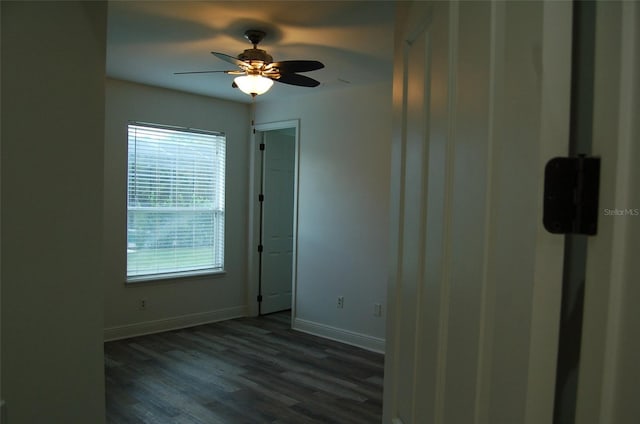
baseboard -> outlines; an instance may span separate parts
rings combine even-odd
[[[371,351],[384,354],[385,348],[385,339],[378,338],[371,336],[347,330],[334,327],[328,325],[297,318],[293,320],[293,329],[299,331],[344,343],[362,348]]]
[[[189,314],[157,320],[147,321],[131,324],[106,328],[103,331],[104,342],[167,331],[190,327],[214,322],[247,316],[247,310],[246,306],[236,306],[238,307],[227,308],[219,310],[200,313]]]

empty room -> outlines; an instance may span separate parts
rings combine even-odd
[[[393,3],[317,2],[208,3],[118,2],[109,5],[106,78],[104,244],[106,250],[105,315],[107,417],[116,422],[137,422],[152,416],[159,422],[310,422],[373,422],[381,420],[388,252],[391,104],[394,7]],[[253,96],[231,86],[246,71],[236,63],[238,54],[271,61],[282,72],[267,92]],[[236,321],[174,333],[130,339],[140,335],[262,314],[265,320]],[[195,140],[190,148],[179,148],[191,136]],[[283,73],[294,66],[303,66],[300,73]],[[337,341],[360,348],[342,347]]]
[[[0,419],[1,424],[167,423],[512,424],[633,423],[639,414],[637,353],[639,220],[638,177],[640,93],[640,3],[627,1],[236,1],[0,1],[1,84]]]

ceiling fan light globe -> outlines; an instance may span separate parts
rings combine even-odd
[[[247,75],[243,76],[235,77],[234,81],[240,90],[247,94],[252,96],[264,94],[270,89],[273,84],[273,79],[263,77],[259,75]]]

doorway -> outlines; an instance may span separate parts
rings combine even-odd
[[[251,246],[254,252],[252,292],[256,295],[249,303],[256,305],[251,312],[256,315],[262,315],[292,309],[294,304],[297,200],[298,150],[298,121],[285,121],[273,123],[256,125],[253,142],[254,154],[252,202],[254,218],[254,242]]]

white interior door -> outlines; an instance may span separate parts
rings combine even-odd
[[[274,130],[262,133],[265,146],[263,154],[263,212],[262,243],[263,247],[261,279],[262,296],[261,313],[266,314],[291,308],[292,294],[292,284],[294,225],[294,190],[295,156],[295,129]]]
[[[549,158],[567,155],[569,126],[572,15],[570,2],[433,2],[398,3],[394,81],[394,132],[392,148],[392,250],[385,369],[384,423],[525,423],[536,424],[552,422],[564,237],[547,233],[542,226],[543,170]]]

